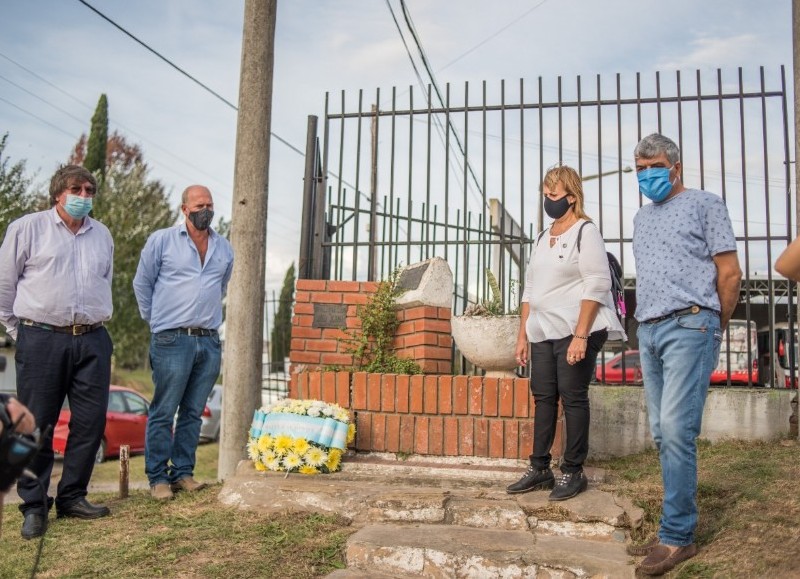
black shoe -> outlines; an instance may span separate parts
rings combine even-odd
[[[22,538],[28,540],[42,536],[45,532],[47,524],[47,515],[43,515],[39,513],[27,513],[24,517],[24,521],[22,526],[21,533]]]
[[[586,490],[588,486],[588,481],[583,470],[572,473],[562,473],[555,482],[555,487],[549,497],[549,501],[559,501],[569,499]]]
[[[57,509],[57,518],[67,517],[71,517],[83,519],[95,519],[104,517],[110,514],[109,507],[92,505],[84,497],[69,506]]]
[[[554,487],[554,476],[552,470],[548,468],[538,470],[530,465],[520,480],[513,484],[508,486],[506,490],[508,494],[514,494],[523,493],[539,489],[549,489]]]

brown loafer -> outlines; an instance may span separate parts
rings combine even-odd
[[[176,492],[181,491],[193,492],[201,490],[207,487],[207,483],[200,483],[194,480],[193,477],[189,476],[181,479],[171,484],[171,489]]]
[[[649,575],[661,575],[672,569],[678,564],[696,555],[697,551],[697,547],[694,543],[689,545],[679,547],[673,551],[670,546],[659,543],[653,547],[651,551],[648,555],[640,564],[637,569],[643,573]]]
[[[630,556],[648,556],[655,546],[659,544],[659,539],[657,535],[656,535],[644,543],[636,545],[628,545],[626,548],[626,553]]]

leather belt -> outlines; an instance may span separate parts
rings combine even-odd
[[[191,336],[209,337],[217,334],[217,330],[212,329],[198,328],[182,327],[171,330],[179,333],[184,334]]]
[[[37,328],[52,332],[70,334],[74,336],[77,336],[92,332],[104,326],[104,322],[100,322],[93,324],[79,324],[64,326],[55,326],[48,324],[41,323],[25,319],[21,319],[20,322],[23,325]]]
[[[645,320],[641,323],[651,324],[660,322],[672,318],[688,315],[693,315],[698,313],[702,310],[711,311],[718,314],[714,309],[696,305],[691,305],[693,306],[671,312],[662,316]]]

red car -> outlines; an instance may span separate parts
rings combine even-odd
[[[638,350],[628,350],[609,359],[607,359],[604,365],[601,358],[598,354],[596,373],[596,381],[601,383],[610,384],[630,384],[641,385],[643,381]],[[624,359],[624,383],[623,380],[623,355]]]
[[[144,452],[145,444],[145,433],[149,404],[148,400],[132,389],[110,385],[109,401],[104,436],[96,456],[96,462],[100,463],[106,458],[118,456],[121,445],[129,445],[131,454]],[[67,399],[64,404],[53,434],[53,447],[56,453],[64,455],[69,429],[69,423],[71,415]]]

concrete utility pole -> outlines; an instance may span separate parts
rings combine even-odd
[[[274,60],[274,46],[277,0],[245,0],[235,165],[231,240],[235,255],[232,278],[228,289],[224,365],[224,389],[218,471],[218,478],[224,479],[233,474],[238,463],[243,457],[254,410],[261,404],[263,333],[269,153]]]

